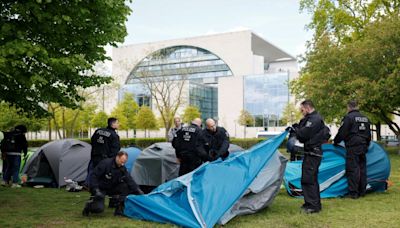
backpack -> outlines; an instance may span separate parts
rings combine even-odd
[[[2,141],[1,142],[1,151],[4,152],[18,152],[18,148],[16,140],[16,136],[15,132],[4,132],[4,137]]]

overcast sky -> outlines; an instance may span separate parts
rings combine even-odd
[[[294,56],[301,54],[305,51],[305,42],[311,38],[311,31],[306,31],[305,25],[310,22],[310,15],[304,13],[300,13],[298,1],[294,0],[179,0],[134,0],[130,5],[132,12],[128,19],[127,26],[128,35],[125,39],[125,44],[130,44],[165,40],[189,37],[210,34],[249,29],[273,44]]]

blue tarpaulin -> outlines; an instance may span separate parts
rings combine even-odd
[[[320,185],[321,198],[337,197],[342,196],[348,193],[347,179],[345,175],[345,162],[346,150],[342,147],[337,147],[331,144],[325,144],[322,146],[323,156],[319,170],[318,181]],[[374,142],[371,142],[366,156],[367,162],[367,191],[385,191],[387,187],[387,183],[390,173],[390,161],[386,152],[380,145]],[[284,184],[289,195],[296,196],[302,196],[301,181],[301,169],[302,161],[294,161],[287,164],[284,176]]]
[[[135,147],[130,147],[126,148],[122,148],[121,150],[127,152],[128,154],[128,159],[125,165],[129,173],[130,173],[137,158],[140,155],[141,151],[139,148]]]
[[[222,216],[242,197],[246,190],[270,159],[277,153],[277,149],[286,137],[287,131],[280,135],[262,142],[245,151],[231,154],[224,162],[220,159],[213,162],[204,164],[192,172],[161,185],[157,188],[147,195],[132,195],[128,196],[125,202],[125,215],[132,218],[142,219],[164,223],[171,223],[186,227],[213,227]]]

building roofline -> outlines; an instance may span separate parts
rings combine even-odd
[[[267,43],[273,47],[274,48],[284,53],[294,60],[296,60],[296,58],[292,55],[290,54],[286,51],[278,47],[278,46],[264,38],[254,32],[251,31],[251,34]]]
[[[117,48],[130,47],[128,46],[144,45],[155,44],[161,42],[170,42],[184,40],[210,37],[224,35],[232,34],[237,33],[245,33],[255,34],[249,29],[243,29],[245,30],[233,31],[223,32],[219,33],[205,34],[196,36],[192,36],[179,38],[168,39],[155,41],[146,42],[142,42],[130,44],[122,44],[122,45],[117,47]]]

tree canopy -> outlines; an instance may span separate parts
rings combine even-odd
[[[78,89],[99,85],[110,82],[111,78],[97,75],[93,72],[94,63],[108,60],[104,46],[109,45],[115,46],[117,42],[122,42],[127,33],[124,22],[131,11],[124,0],[117,0],[77,1],[73,0],[55,1],[48,0],[26,1],[14,1],[6,0],[0,2],[0,82],[0,99],[30,114],[42,115],[47,113],[45,105],[52,102],[71,108],[77,107],[84,97],[78,94]]]
[[[195,106],[187,106],[184,111],[183,118],[183,122],[186,123],[190,124],[195,118],[199,118],[201,117],[201,113],[197,107]]]
[[[314,37],[309,43],[308,49],[304,57],[305,65],[301,72],[301,77],[293,83],[293,91],[298,98],[307,98],[313,100],[319,112],[329,121],[339,121],[346,111],[346,102],[353,98],[359,102],[361,110],[377,123],[381,121],[387,124],[395,134],[400,135],[400,128],[392,119],[395,115],[400,116],[400,52],[400,26],[399,11],[400,1],[353,1],[347,0],[331,1],[327,0],[314,2],[314,1],[302,1],[304,7],[313,13],[313,19],[309,27],[315,29]]]

